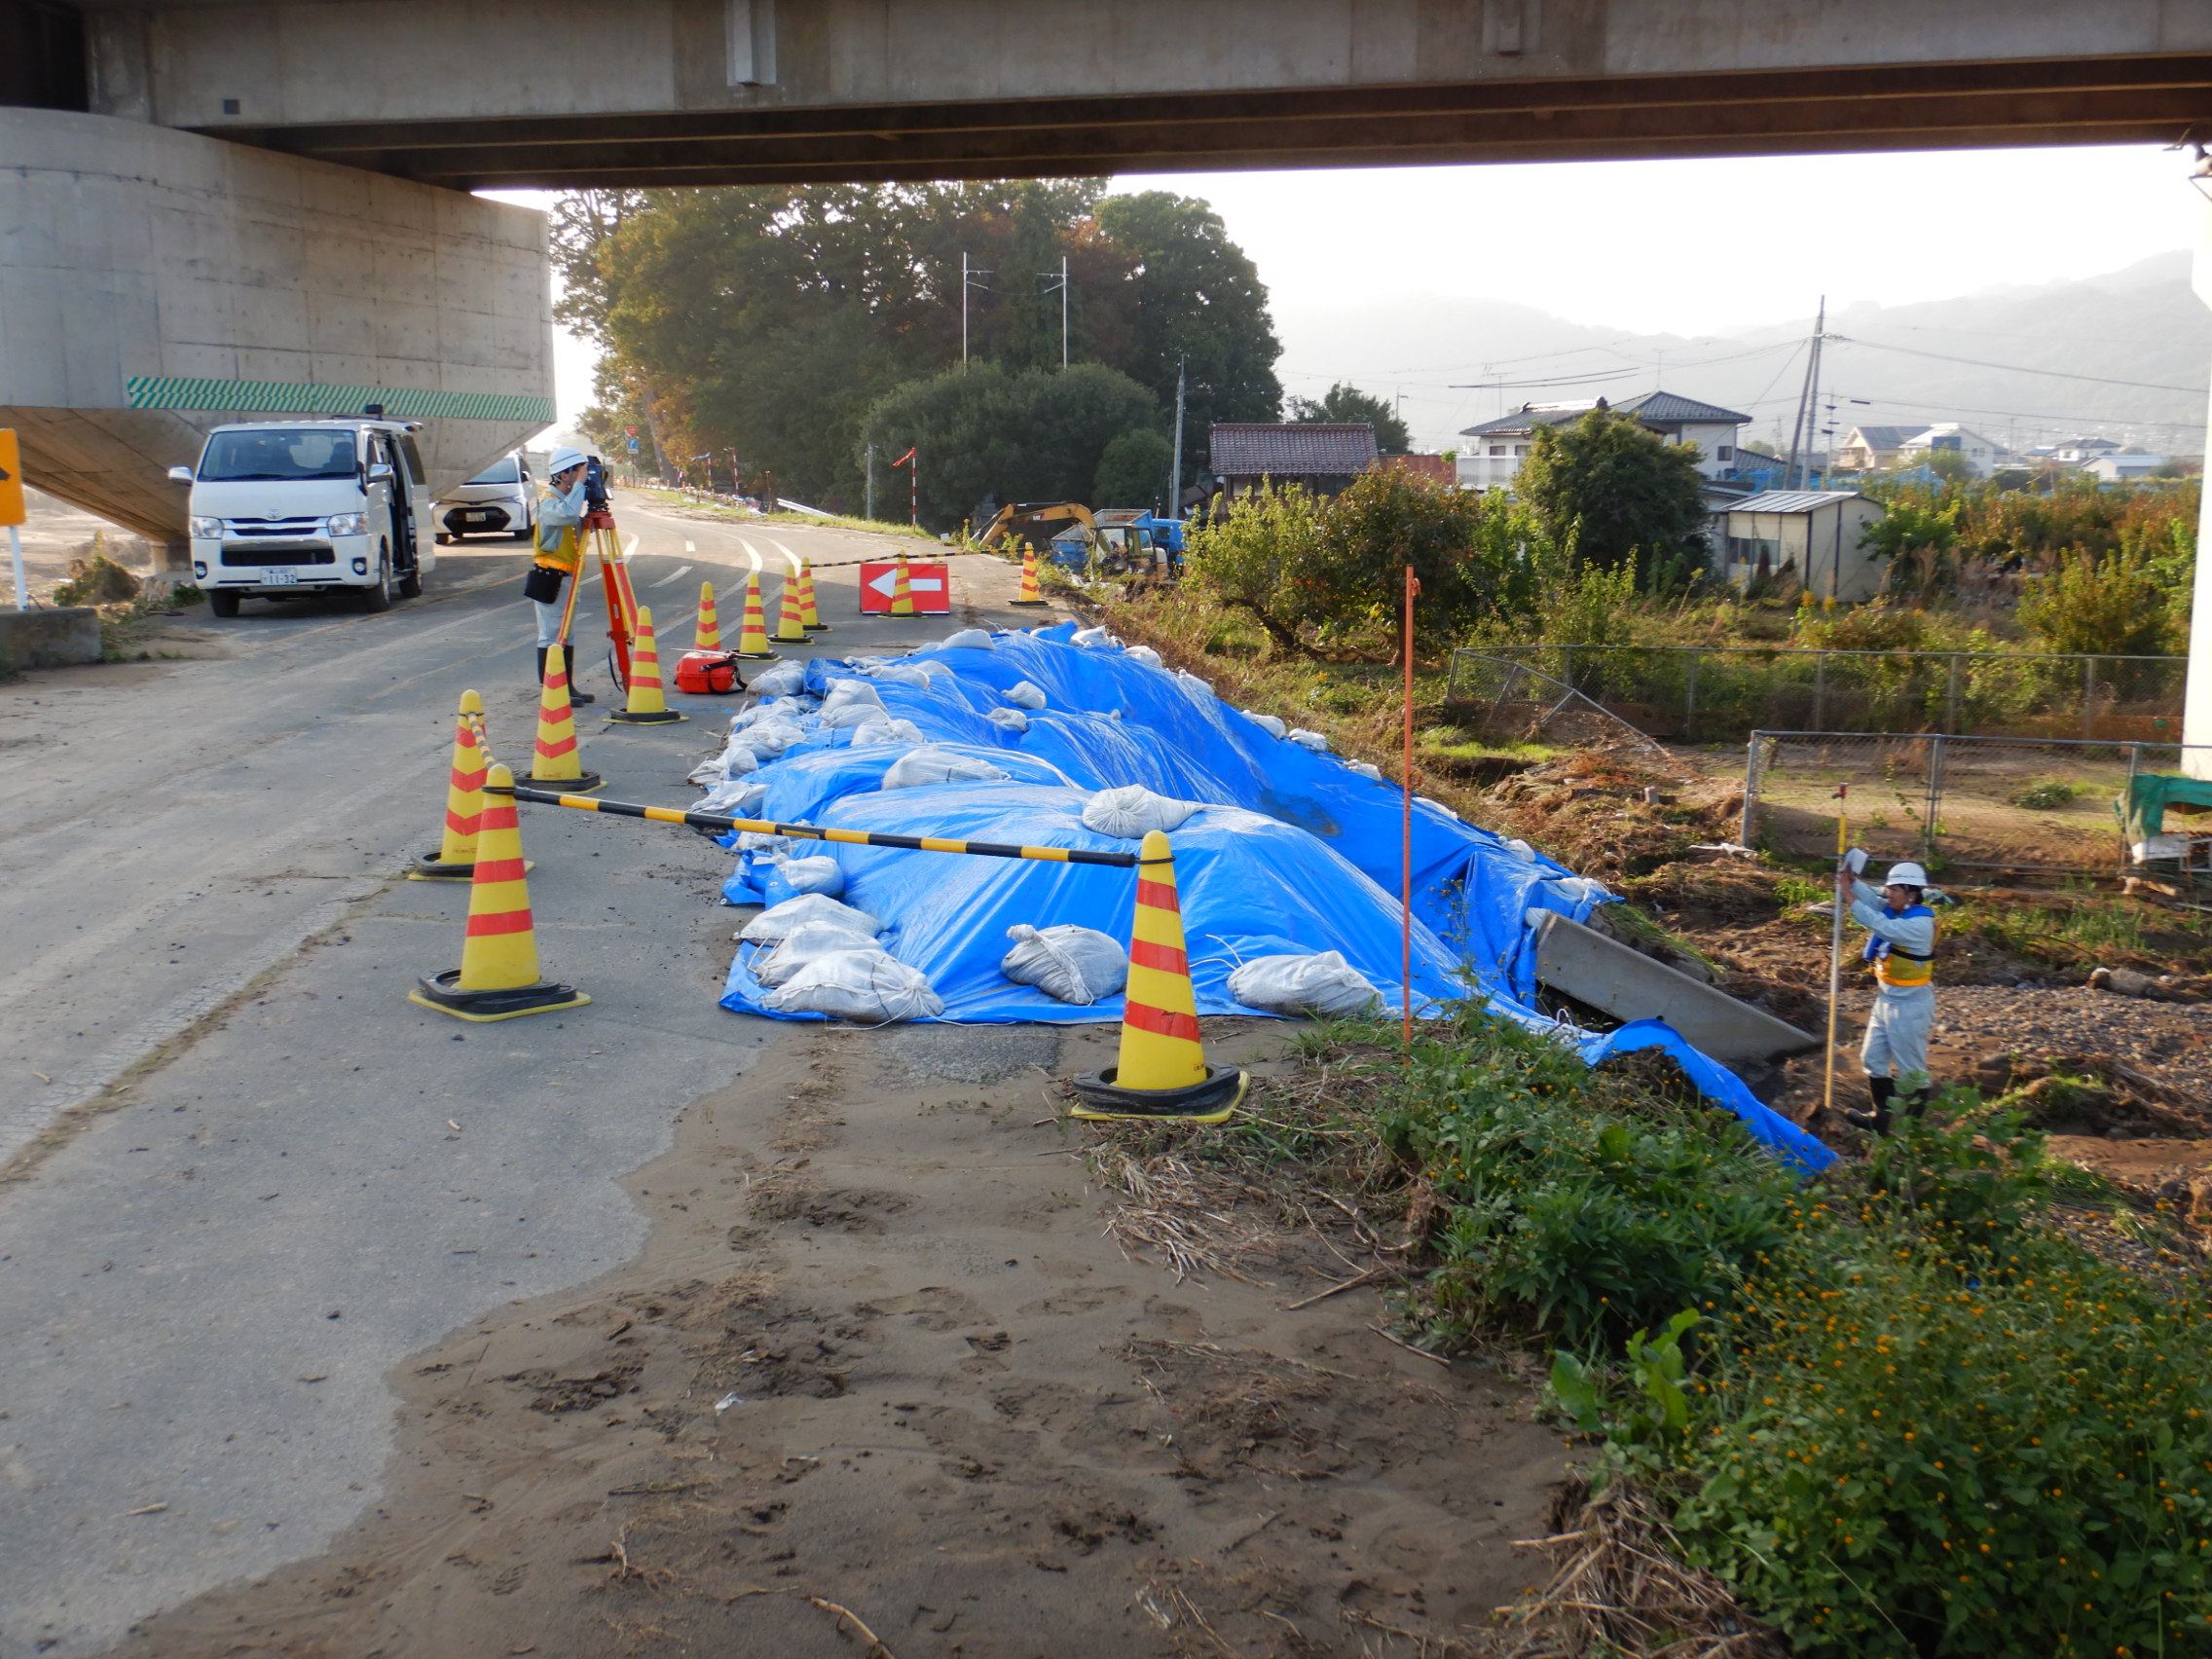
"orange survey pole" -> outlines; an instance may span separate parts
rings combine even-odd
[[[1402,879],[1402,1041],[1409,1057],[1413,1036],[1412,947],[1412,895],[1413,873],[1412,808],[1414,790],[1414,604],[1420,587],[1410,563],[1404,569],[1404,594],[1402,606],[1403,720]]]
[[[1842,878],[1848,855],[1848,783],[1838,785],[1835,797],[1838,801],[1836,885],[1832,895],[1831,956],[1829,977],[1823,1110],[1833,1111],[1835,1047],[1837,1034],[1844,933],[1845,894]]]

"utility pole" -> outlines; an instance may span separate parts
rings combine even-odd
[[[1814,332],[1811,338],[1807,372],[1791,431],[1784,480],[1784,489],[1802,487],[1803,479],[1798,469],[1801,451],[1800,446],[1815,397],[1822,341],[1825,333],[1825,294],[1821,299]],[[1817,422],[1817,413],[1811,413],[1811,419]]]
[[[1062,367],[1067,369],[1069,358],[1069,308],[1068,293],[1069,285],[1067,257],[1063,254],[1058,272],[1037,274],[1047,284],[1045,291],[1048,295],[1057,289],[1061,302],[1062,343]]]
[[[1170,497],[1168,518],[1175,520],[1182,519],[1181,486],[1187,378],[1187,354],[1179,356],[1175,407]]]
[[[969,359],[970,327],[969,322],[969,295],[971,288],[988,292],[987,283],[978,279],[987,277],[993,274],[990,270],[970,267],[968,254],[964,251],[962,255],[961,301],[961,362],[964,371]]]
[[[874,522],[874,469],[876,445],[870,441],[866,447],[866,471],[864,519],[870,523]]]

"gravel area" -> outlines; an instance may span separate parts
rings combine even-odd
[[[1977,1055],[1995,1051],[2109,1055],[2197,1093],[2212,1092],[2212,1004],[2182,1005],[2156,1003],[2081,987],[1938,986],[1935,1048],[1959,1050]]]

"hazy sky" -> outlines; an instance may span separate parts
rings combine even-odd
[[[1209,200],[1256,264],[1285,320],[1361,300],[1430,295],[1507,298],[1576,321],[1700,336],[1812,314],[1816,301],[1903,303],[2112,272],[2155,253],[2193,245],[2208,211],[2182,156],[2148,146],[1855,156],[1126,176],[1116,189],[1166,189]],[[591,400],[591,351],[579,342],[562,340],[557,350],[558,399],[565,422]],[[1301,392],[1332,375],[1323,344],[1292,326],[1283,380]],[[545,192],[499,192],[500,198],[542,206]]]

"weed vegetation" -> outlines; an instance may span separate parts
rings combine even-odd
[[[1551,1399],[1588,1454],[1596,1492],[1658,1516],[1687,1567],[1733,1592],[1737,1606],[1692,1630],[1646,1606],[1635,1653],[1685,1650],[1762,1622],[1806,1659],[2212,1653],[2212,1388],[2202,1359],[2212,1313],[2080,1246],[2053,1219],[2053,1200],[2082,1201],[2083,1174],[2050,1161],[2013,1100],[1956,1091],[1856,1161],[1808,1177],[1759,1147],[1735,1118],[1701,1101],[1669,1063],[1639,1055],[1590,1071],[1551,1039],[1468,1007],[1398,1053],[1395,1028],[1345,1023],[1305,1035],[1315,1082],[1260,1098],[1250,1121],[1177,1141],[1185,1162],[1349,1195],[1370,1217],[1395,1207],[1406,1220],[1401,1326],[1428,1346],[1531,1346],[1551,1352]]]

